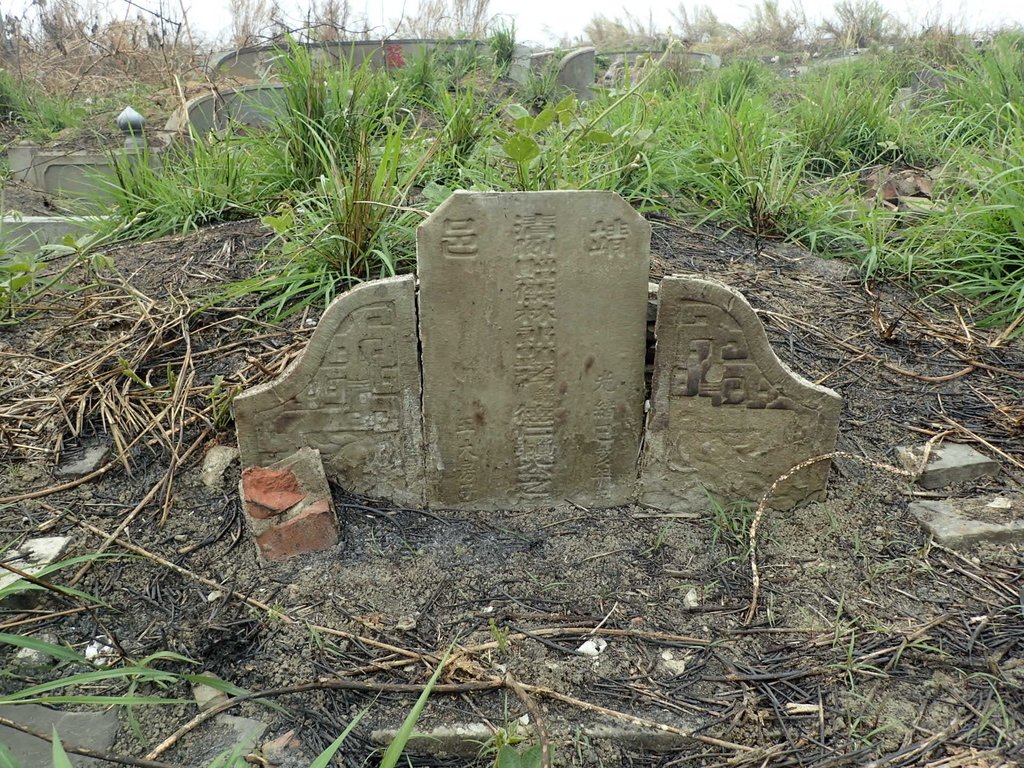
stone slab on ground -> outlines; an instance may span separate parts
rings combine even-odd
[[[916,517],[927,532],[932,535],[939,544],[954,549],[965,549],[983,542],[1012,544],[1024,542],[1024,498],[1008,499],[1004,497],[979,499],[961,499],[917,501],[909,504],[909,511]]]
[[[528,509],[556,504],[567,498],[586,506],[616,507],[633,497],[642,423],[650,227],[623,199],[611,192],[552,192],[522,193],[454,193],[417,231],[423,378],[423,406],[428,504],[481,509]]]
[[[927,465],[915,481],[923,488],[932,490],[946,487],[958,483],[996,476],[1000,470],[1000,464],[967,444],[957,443],[945,443],[932,449]],[[900,447],[896,449],[897,458],[908,471],[918,471],[925,447],[920,447]]]
[[[560,729],[550,736],[556,755],[581,736],[587,744],[599,740],[609,742],[621,749],[661,753],[672,752],[692,742],[691,737],[670,731],[604,723],[590,722],[577,726],[548,722],[548,729]],[[409,755],[450,758],[469,758],[479,755],[481,746],[494,738],[494,727],[483,722],[464,722],[423,731],[414,731],[404,750]],[[371,731],[369,739],[373,743],[385,749],[398,735],[397,724],[395,728],[382,728]],[[516,727],[516,736],[523,739],[522,751],[537,741],[534,726],[518,723]],[[695,733],[699,727],[695,724],[692,729]]]
[[[72,452],[65,456],[65,460],[53,473],[58,477],[80,477],[91,473],[99,469],[110,453],[111,446],[105,443],[86,447],[80,451]]]
[[[32,253],[47,245],[61,243],[68,234],[78,239],[93,232],[105,220],[101,217],[69,216],[14,216],[4,215],[0,220],[0,249],[9,254]]]
[[[641,474],[641,501],[676,512],[706,507],[708,490],[724,504],[739,501],[758,502],[773,482],[802,461],[835,450],[841,401],[836,392],[809,382],[790,370],[775,356],[759,319],[739,292],[717,281],[673,275],[660,284],[654,373]],[[830,462],[823,461],[806,468],[779,485],[768,504],[780,510],[823,495]]]
[[[275,381],[253,388],[235,398],[233,405],[243,466],[270,466],[305,446],[320,450],[327,476],[351,492],[390,499],[400,504],[421,505],[424,499],[420,380],[415,313],[414,277],[406,276],[364,283],[334,300],[325,312],[301,357]]]
[[[47,566],[55,562],[60,558],[70,541],[70,537],[55,536],[29,539],[18,545],[10,548],[0,556],[0,561],[5,563],[33,576],[37,575]],[[20,576],[6,569],[0,569],[0,591],[19,580]]]
[[[269,561],[284,560],[300,554],[328,549],[338,543],[338,526],[330,490],[319,453],[316,449],[304,447],[285,459],[268,467],[248,467],[242,472],[239,487],[246,518],[254,536],[260,557]]]
[[[227,714],[221,714],[214,717],[202,733],[203,739],[203,750],[192,754],[195,766],[211,766],[221,755],[231,755],[237,758],[242,758],[255,751],[260,740],[267,729],[267,725],[259,720]],[[248,764],[239,759],[222,764],[232,766]]]
[[[39,705],[10,705],[3,707],[3,716],[39,733],[50,735],[55,727],[63,745],[79,747],[99,751],[109,751],[114,742],[118,728],[118,714],[116,709],[98,713],[92,712],[64,712]],[[25,768],[42,768],[52,765],[52,743],[6,726],[0,726],[0,743],[8,747],[19,764]],[[105,761],[69,754],[70,763],[76,768],[89,768],[110,765]]]

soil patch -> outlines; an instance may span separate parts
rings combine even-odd
[[[0,333],[0,350],[11,363],[0,378],[0,457],[4,473],[4,530],[9,538],[44,531],[73,535],[75,555],[101,549],[100,531],[119,534],[109,551],[137,556],[92,564],[76,586],[107,602],[90,610],[63,596],[44,597],[38,609],[74,613],[6,615],[24,633],[52,632],[77,649],[102,634],[128,659],[170,649],[198,662],[171,668],[212,673],[251,691],[272,690],[282,712],[248,700],[231,710],[270,724],[269,738],[296,727],[305,764],[364,709],[369,714],[339,752],[338,764],[362,766],[375,749],[374,730],[399,724],[440,658],[451,649],[440,692],[429,699],[421,727],[484,722],[507,736],[542,724],[564,765],[630,765],[996,765],[1024,758],[1017,734],[1024,728],[1024,638],[1021,621],[1024,555],[1013,547],[983,546],[969,557],[932,545],[906,509],[916,490],[902,477],[879,467],[893,463],[892,448],[933,438],[970,442],[1002,463],[1001,477],[950,490],[954,496],[1019,495],[1024,465],[1021,436],[1024,347],[972,326],[970,306],[912,294],[894,284],[862,284],[845,264],[820,261],[794,247],[657,220],[652,279],[680,271],[716,277],[742,291],[759,314],[778,355],[794,370],[843,394],[840,448],[861,458],[835,461],[826,501],[764,518],[758,552],[763,585],[755,619],[745,622],[752,589],[746,538],[755,500],[724,499],[683,515],[637,505],[607,511],[569,504],[529,513],[405,509],[333,489],[344,537],[336,549],[286,563],[260,564],[243,526],[234,465],[218,490],[199,483],[198,461],[212,445],[234,443],[222,394],[279,374],[307,339],[312,316],[274,327],[246,320],[243,306],[197,312],[204,289],[257,272],[269,235],[257,222],[237,222],[189,236],[107,249],[124,279],[99,281],[84,270],[70,278],[96,286],[52,301]],[[54,492],[53,468],[84,444],[123,442],[124,454],[91,480]],[[117,751],[141,756],[196,714],[191,704],[142,709],[145,745],[124,728]],[[182,767],[202,765],[214,723],[188,730],[161,759]],[[487,765],[487,757],[445,755],[434,748],[415,765]],[[663,740],[601,734],[596,726],[659,734],[642,723],[659,723]],[[5,692],[22,688],[36,677],[2,683]],[[183,682],[158,695],[189,695]]]

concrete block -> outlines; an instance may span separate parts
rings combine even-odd
[[[967,444],[955,443],[945,443],[934,448],[931,452],[928,463],[917,479],[917,484],[926,489],[935,489],[942,488],[958,483],[996,476],[1000,469],[1000,464]],[[924,450],[924,446],[896,448],[897,457],[904,467],[912,472],[919,469]]]
[[[1024,542],[1024,500],[998,497],[985,499],[966,499],[913,502],[908,509],[939,544],[954,549],[966,549],[983,542],[1012,544]]]

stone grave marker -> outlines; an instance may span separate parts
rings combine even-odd
[[[325,312],[301,357],[276,381],[256,387],[234,398],[234,407],[242,466],[270,466],[304,447],[319,449],[327,476],[353,492],[390,499],[403,504],[423,504],[423,456],[420,407],[420,381],[415,320],[414,278],[407,276],[364,283],[334,300]]]
[[[623,199],[611,192],[556,191],[507,194],[455,192],[418,230],[419,311],[424,394],[423,409],[428,504],[479,509],[527,509],[553,505],[567,498],[588,506],[609,507],[628,502],[634,494],[642,422],[650,227]]]
[[[761,323],[740,293],[716,281],[676,276],[665,278],[660,285],[653,382],[641,474],[641,501],[675,511],[708,506],[705,488],[722,502],[749,501],[757,504],[771,483],[802,461],[835,450],[841,401],[836,392],[811,383],[790,371],[774,354]],[[823,494],[830,462],[824,461],[802,470],[778,487],[768,505],[779,510]]]
[[[589,47],[569,51],[560,61],[556,79],[557,85],[569,89],[581,102],[593,99],[595,94],[591,87],[595,84],[596,70],[596,49]]]

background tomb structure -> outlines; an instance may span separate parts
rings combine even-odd
[[[444,507],[527,509],[558,504],[567,498],[586,506],[612,507],[632,499],[642,426],[650,225],[615,193],[588,190],[514,193],[454,193],[418,230],[419,317],[422,352],[427,499]]]
[[[654,371],[641,474],[641,502],[675,511],[706,507],[709,492],[721,503],[758,502],[774,481],[805,460],[835,450],[841,399],[833,390],[811,383],[789,370],[774,353],[760,320],[739,292],[717,281],[673,275],[662,280],[659,291]],[[830,463],[822,461],[800,471],[778,486],[768,504],[782,510],[823,495]]]

